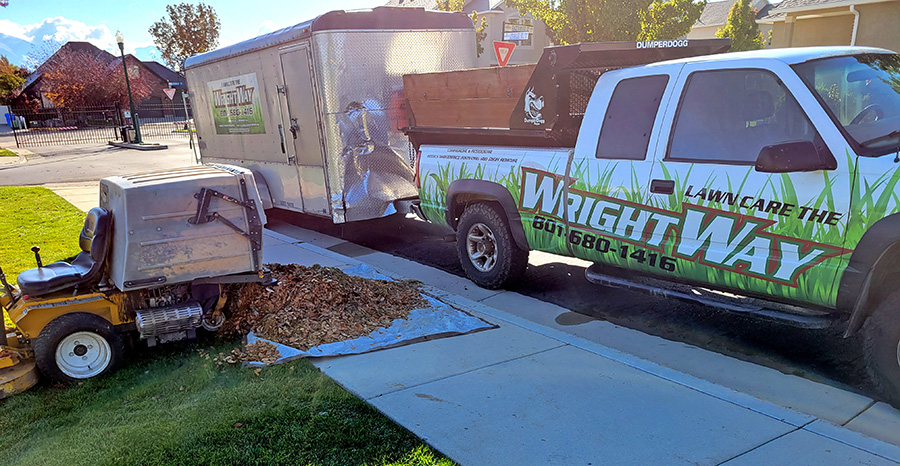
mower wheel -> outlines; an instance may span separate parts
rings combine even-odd
[[[97,315],[86,313],[73,313],[58,317],[45,326],[33,343],[36,363],[42,375],[64,383],[91,378],[113,372],[120,363],[124,352],[123,340],[115,331],[111,323]]]

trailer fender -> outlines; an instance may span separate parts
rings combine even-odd
[[[256,170],[251,169],[260,197],[264,210],[268,210],[274,208],[274,205],[270,191],[266,180],[262,173]]]
[[[837,311],[850,314],[848,326],[844,336],[848,337],[860,329],[874,307],[900,284],[900,270],[895,265],[900,258],[900,219],[900,214],[893,214],[878,221],[865,232],[852,254],[848,265],[841,276],[836,303]]]
[[[530,249],[526,238],[517,206],[508,189],[496,183],[484,180],[463,179],[452,182],[448,188],[446,198],[447,209],[446,214],[447,223],[455,230],[458,224],[458,219],[467,205],[477,202],[495,202],[501,207],[506,217],[514,240],[518,247],[526,251]]]

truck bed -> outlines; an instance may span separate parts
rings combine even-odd
[[[570,148],[575,146],[582,119],[596,82],[603,73],[611,70],[661,61],[724,52],[730,47],[730,39],[685,40],[669,41],[593,43],[546,47],[538,64],[421,74],[404,75],[403,80],[407,103],[409,126],[404,130],[416,148],[423,144],[447,144]]]

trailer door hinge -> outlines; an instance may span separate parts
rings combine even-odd
[[[288,163],[291,165],[296,165],[296,156],[292,155],[291,155],[289,156],[288,157]]]
[[[276,85],[276,90],[278,94],[286,94],[285,87],[286,86]]]

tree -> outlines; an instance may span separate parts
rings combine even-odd
[[[479,58],[484,52],[483,41],[487,38],[487,33],[485,30],[488,26],[486,18],[482,17],[479,17],[478,12],[474,10],[469,14],[475,28],[476,46],[476,54]],[[465,0],[438,0],[435,9],[441,11],[461,11],[465,4]]]
[[[750,0],[737,0],[732,6],[729,12],[725,25],[716,32],[716,37],[732,39],[731,51],[735,51],[754,50],[763,48],[763,36],[756,22],[757,10],[751,6]]]
[[[664,0],[651,3],[646,9],[641,11],[641,31],[637,40],[669,40],[678,38],[687,34],[700,17],[706,5],[706,0],[696,3],[692,0]]]
[[[128,94],[121,62],[117,60],[110,62],[95,57],[88,52],[61,50],[51,64],[43,69],[43,92],[56,107],[75,107],[101,105],[108,105],[113,102],[118,102],[123,105],[128,105]],[[146,75],[142,75],[135,59],[129,56],[125,59],[128,66],[132,97],[136,101],[141,101],[149,96],[152,90]]]
[[[28,75],[28,71],[9,62],[6,56],[0,55],[0,104],[9,104],[14,99],[16,91],[24,82]]]
[[[201,3],[195,6],[187,3],[182,3],[175,5],[167,5],[168,18],[164,17],[152,25],[149,31],[165,62],[172,68],[183,73],[185,60],[194,55],[212,50],[218,45],[219,32],[221,24],[215,11],[211,6]]]

